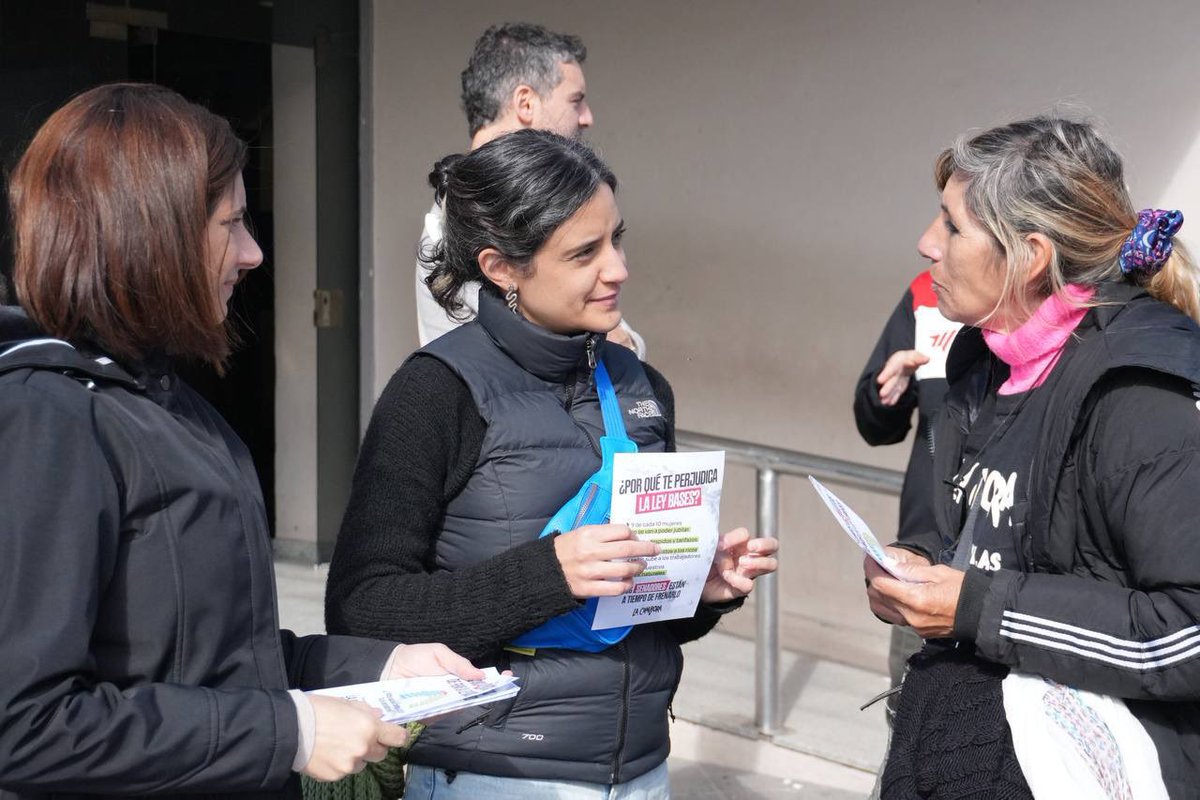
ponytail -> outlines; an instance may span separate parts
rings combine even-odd
[[[1177,241],[1174,245],[1173,251],[1159,272],[1144,284],[1151,295],[1160,301],[1171,304],[1200,324],[1200,271],[1183,245]]]
[[[464,313],[465,306],[461,299],[462,287],[472,281],[482,281],[483,277],[476,263],[449,262],[446,257],[446,238],[444,234],[439,242],[423,247],[418,254],[419,262],[431,268],[424,280],[436,302],[444,309],[451,318],[460,321],[468,321],[469,315]],[[454,167],[465,157],[461,154],[451,154],[437,161],[428,176],[428,182],[434,190],[436,203],[443,208],[444,218],[446,201],[454,178]]]

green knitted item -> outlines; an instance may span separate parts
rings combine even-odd
[[[389,749],[387,757],[382,762],[368,763],[363,772],[332,782],[320,782],[302,775],[302,792],[305,800],[398,800],[403,794],[405,785],[404,772],[409,748],[424,728],[423,723],[407,723],[408,741],[404,746]]]

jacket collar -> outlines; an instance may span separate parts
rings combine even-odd
[[[17,306],[0,305],[0,352],[7,349],[7,345],[46,336],[28,317],[22,308]]]
[[[1127,311],[1132,300],[1149,299],[1149,293],[1143,288],[1125,281],[1099,283],[1093,299],[1095,304],[1088,312],[1077,328],[1080,333],[1086,329],[1105,330]],[[981,329],[968,326],[964,326],[954,341],[947,359],[946,369],[948,382],[953,383],[963,377],[967,371],[982,358],[990,354]]]
[[[144,369],[129,371],[103,355],[81,346],[48,336],[34,324],[19,306],[0,306],[0,373],[24,368],[43,369],[67,373],[88,379],[123,385],[132,389],[145,390],[149,371]]]
[[[567,335],[553,333],[511,312],[504,302],[485,289],[479,295],[478,322],[499,348],[525,370],[543,380],[562,384],[572,379],[577,370],[588,366],[587,353],[589,340],[597,361],[603,356],[606,337],[596,333],[582,333]]]
[[[1091,311],[1089,322],[1095,327],[1101,330],[1108,328],[1118,317],[1128,309],[1131,302],[1143,298],[1149,298],[1149,292],[1144,288],[1125,281],[1103,283],[1098,286],[1094,299],[1095,305]]]

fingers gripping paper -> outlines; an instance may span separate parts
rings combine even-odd
[[[611,522],[627,524],[636,539],[655,542],[662,548],[659,556],[648,559],[646,568],[634,581],[633,589],[621,596],[600,598],[593,627],[601,628],[688,617],[694,615],[717,549],[720,500],[724,469],[724,451],[677,453],[623,453],[615,455]]]

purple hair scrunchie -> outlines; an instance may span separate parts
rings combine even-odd
[[[1136,225],[1121,247],[1119,258],[1119,263],[1122,273],[1128,275],[1136,271],[1152,276],[1158,272],[1169,258],[1173,250],[1173,238],[1182,225],[1184,218],[1182,212],[1177,210],[1145,209],[1139,212]]]

